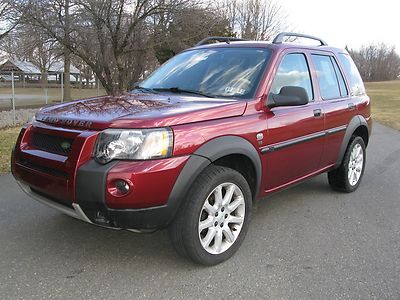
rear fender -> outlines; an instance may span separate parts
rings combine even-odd
[[[339,167],[341,164],[343,160],[347,147],[351,140],[355,131],[361,126],[365,126],[368,130],[368,134],[370,134],[370,129],[366,120],[363,116],[359,115],[355,115],[351,120],[348,126],[347,127],[343,140],[340,148],[338,158],[335,167]]]

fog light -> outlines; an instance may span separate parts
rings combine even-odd
[[[126,181],[122,180],[117,180],[115,183],[115,187],[119,193],[123,195],[128,193],[130,189],[130,187],[128,183]]]
[[[115,197],[124,197],[131,193],[133,189],[133,183],[128,179],[114,178],[116,179],[112,179],[107,182],[107,188],[108,194],[109,194]]]

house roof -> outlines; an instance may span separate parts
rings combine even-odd
[[[40,75],[41,73],[40,69],[32,63],[27,61],[22,61],[13,59],[9,59],[3,63],[0,67],[0,71],[16,71],[21,72],[27,74],[36,74]],[[58,61],[53,63],[50,67],[48,71],[51,73],[60,73],[64,72],[64,62],[62,61]],[[80,74],[80,71],[75,66],[71,64],[70,67],[70,74],[76,75]]]
[[[0,70],[15,71],[17,71],[29,74],[41,74],[40,70],[35,65],[30,62],[25,61],[21,61],[12,59],[8,59],[1,67]]]
[[[49,69],[49,72],[55,72],[59,73],[64,72],[64,62],[62,61],[57,61],[52,64]],[[70,64],[70,74],[80,74],[80,73],[79,69],[74,66],[75,65]]]

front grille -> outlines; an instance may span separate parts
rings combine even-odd
[[[71,139],[55,136],[40,133],[36,132],[32,132],[31,143],[35,148],[48,152],[67,156],[71,150],[73,139]]]
[[[19,164],[30,169],[36,170],[44,173],[68,179],[69,177],[68,173],[66,172],[43,166],[38,165],[38,164],[21,159],[22,160],[18,160],[18,164]]]

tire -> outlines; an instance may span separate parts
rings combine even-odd
[[[332,189],[343,192],[349,193],[355,191],[359,187],[364,173],[366,160],[366,149],[365,144],[362,138],[356,135],[351,141],[348,146],[341,164],[337,169],[328,172],[328,181]]]
[[[252,203],[252,197],[250,187],[246,180],[239,172],[226,167],[210,165],[199,176],[192,185],[184,203],[181,207],[169,229],[170,236],[173,246],[180,255],[188,257],[196,263],[209,266],[218,264],[228,259],[238,250],[246,235],[251,217]],[[204,227],[200,232],[200,226]]]

